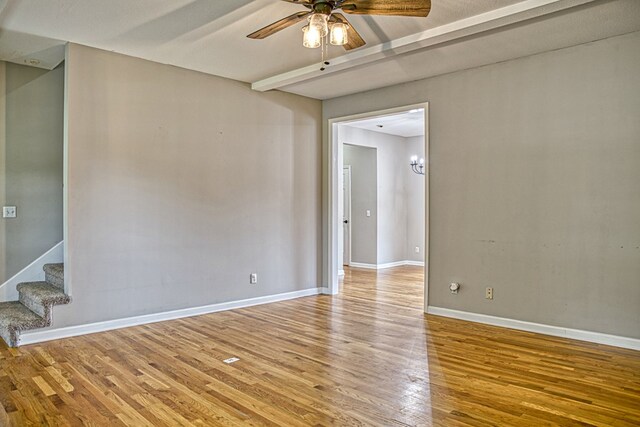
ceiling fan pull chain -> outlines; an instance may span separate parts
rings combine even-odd
[[[325,70],[324,61],[325,63],[325,48],[326,44],[325,42],[325,38],[324,36],[321,40],[321,65],[320,70],[323,71]]]
[[[326,37],[321,38],[321,66],[320,71],[324,71],[326,69],[325,65],[326,66],[330,65],[330,62],[328,60],[328,45],[326,42]],[[326,56],[326,61],[325,59]]]

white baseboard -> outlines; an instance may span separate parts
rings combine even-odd
[[[26,282],[39,281],[44,280],[44,272],[42,269],[45,264],[52,263],[59,263],[63,262],[64,252],[64,242],[60,242],[53,247],[9,279],[0,286],[0,302],[9,301],[13,301],[18,299],[18,294],[16,287],[19,283]]]
[[[25,345],[95,333],[134,326],[200,315],[270,303],[310,296],[322,293],[324,288],[313,288],[303,290],[260,297],[196,307],[138,316],[121,319],[117,319],[89,324],[23,333],[20,337],[20,345]]]
[[[376,270],[378,265],[374,264],[361,263],[355,262],[351,262],[349,266],[351,267],[365,269],[372,269]]]
[[[640,350],[640,339],[606,334],[602,333],[567,328],[530,322],[475,313],[461,311],[438,307],[429,306],[426,313],[430,314],[497,326],[554,336],[567,338],[624,348],[636,350]]]
[[[407,265],[407,262],[409,261],[404,260],[402,261],[392,262],[388,263],[378,264],[377,267],[378,270],[383,269],[397,267]]]
[[[408,265],[417,266],[424,266],[424,262],[404,260],[395,262],[380,264],[372,264],[352,262],[350,265],[352,267],[365,269],[369,269],[378,270],[395,267]]]

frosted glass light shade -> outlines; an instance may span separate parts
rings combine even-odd
[[[312,27],[309,25],[303,27],[303,46],[309,48],[316,48],[320,47],[321,43],[321,38],[322,38],[321,34],[316,27]]]
[[[309,27],[316,28],[322,38],[328,34],[328,23],[327,25],[328,15],[320,13],[313,13],[309,19]]]
[[[331,26],[330,39],[330,44],[340,46],[347,44],[348,42],[347,24],[341,22],[337,22]]]

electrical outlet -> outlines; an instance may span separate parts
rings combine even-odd
[[[16,206],[4,206],[3,209],[3,218],[16,218],[17,214],[17,210]]]
[[[257,277],[257,273],[251,273],[250,276],[250,284],[257,284],[258,279]]]
[[[420,253],[420,248],[421,247],[417,246],[415,248],[415,253]]]
[[[485,294],[485,298],[488,299],[492,300],[493,298],[493,288],[491,287],[487,287],[486,290]]]

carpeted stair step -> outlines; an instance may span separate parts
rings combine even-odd
[[[52,325],[52,316],[53,306],[70,303],[71,299],[64,291],[64,264],[46,264],[43,268],[45,273],[46,281],[30,282],[19,283],[17,287],[20,301],[0,302],[0,336],[10,347],[16,347],[20,345],[20,335],[22,331],[46,327]]]
[[[54,264],[45,264],[43,268],[45,275],[45,280],[55,286],[61,289],[64,289],[64,263],[56,263]]]
[[[68,304],[71,298],[65,294],[63,290],[47,282],[24,282],[16,286],[19,293],[19,302],[38,315],[49,320],[51,316],[50,311],[53,305]]]
[[[49,320],[39,316],[24,305],[18,301],[13,301],[9,302],[4,302],[0,303],[0,335],[9,346],[16,347],[19,345],[19,335],[21,331],[45,327],[50,325],[50,317]]]

